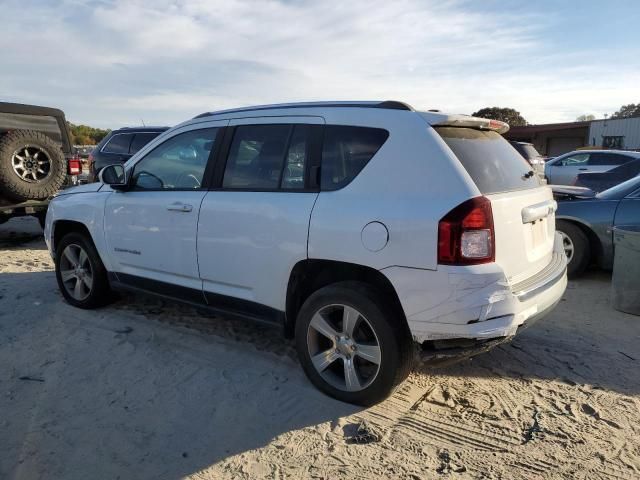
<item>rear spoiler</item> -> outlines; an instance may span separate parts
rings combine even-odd
[[[427,113],[421,115],[433,126],[463,127],[495,131],[501,134],[506,133],[509,129],[509,125],[506,123],[501,121],[464,115],[438,115],[437,117],[433,116],[428,113]]]

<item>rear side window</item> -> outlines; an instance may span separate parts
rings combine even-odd
[[[458,127],[435,127],[435,129],[459,160],[482,193],[487,194],[539,187],[540,183],[537,175],[528,175],[532,168],[521,155],[497,132]]]
[[[593,165],[614,166],[621,165],[633,159],[632,158],[624,155],[619,154],[605,153],[591,153],[589,161],[589,165]]]
[[[121,154],[128,154],[133,134],[114,134],[102,149],[102,152],[106,153]]]
[[[161,133],[159,132],[149,132],[147,133],[136,133],[131,143],[130,149],[130,153],[134,154],[156,137]]]
[[[322,190],[336,190],[345,186],[355,178],[377,152],[387,139],[389,134],[386,130],[374,128],[345,126],[324,126],[324,138],[322,154],[322,171],[321,186]]]
[[[227,189],[255,190],[300,190],[305,188],[305,172],[309,157],[311,126],[303,124],[271,124],[267,125],[246,125],[236,127],[225,168],[223,180],[223,187]]]

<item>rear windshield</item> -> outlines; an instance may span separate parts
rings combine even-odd
[[[534,188],[540,186],[539,178],[534,174],[529,174],[531,167],[521,155],[497,132],[459,127],[435,127],[435,129],[460,161],[482,193],[487,194]]]
[[[536,159],[540,157],[540,155],[537,151],[533,145],[525,144],[521,146],[521,153],[525,159]]]

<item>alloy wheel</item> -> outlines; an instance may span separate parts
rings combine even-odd
[[[354,392],[363,390],[369,386],[378,375],[382,358],[380,344],[371,324],[359,311],[350,306],[342,304],[333,304],[321,308],[313,316],[310,322],[307,333],[307,345],[312,364],[321,377],[333,387],[343,391]]]
[[[570,263],[573,257],[574,253],[574,244],[572,240],[568,235],[561,231],[559,231],[562,239],[564,252],[567,258],[567,263]]]
[[[16,175],[23,180],[30,183],[36,183],[42,181],[51,175],[51,160],[48,154],[38,146],[30,145],[24,145],[16,150],[13,154],[11,160],[13,169]]]
[[[82,247],[76,244],[69,244],[63,251],[59,262],[60,273],[63,285],[68,294],[78,301],[83,301],[90,295],[93,285],[93,273],[90,261],[86,252]]]

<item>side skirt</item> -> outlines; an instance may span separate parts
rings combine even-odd
[[[228,296],[212,293],[128,274],[108,272],[108,277],[112,290],[129,291],[136,293],[143,293],[175,301],[195,307],[205,309],[224,317],[254,321],[271,325],[285,326],[285,312],[257,303]]]

